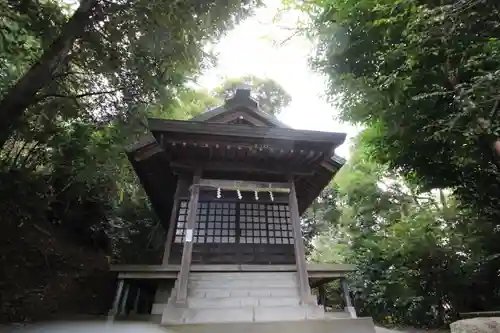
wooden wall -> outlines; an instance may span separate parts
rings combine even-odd
[[[236,191],[221,191],[221,198],[217,198],[217,190],[200,191],[199,208],[197,222],[199,230],[195,229],[192,259],[192,264],[294,264],[295,260],[292,229],[288,209],[288,193],[273,193],[273,201],[268,193],[259,193],[259,200],[255,200],[255,194],[251,192],[241,192],[243,199],[238,199]],[[187,178],[183,178],[180,183],[179,192],[180,201],[177,211],[176,228],[173,233],[173,241],[171,246],[169,264],[179,264],[181,260],[183,244],[182,245],[184,223],[187,215],[187,202],[190,183]]]

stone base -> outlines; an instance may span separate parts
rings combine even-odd
[[[296,321],[315,320],[327,318],[349,318],[349,314],[345,313],[335,313],[335,316],[325,316],[325,313],[316,307],[295,305],[294,306],[261,307],[219,308],[166,308],[161,320],[163,325],[197,324],[210,323],[241,323],[264,322],[289,321]]]
[[[357,316],[355,308],[351,306],[347,307],[345,307],[345,312],[349,313],[351,318],[357,318]]]
[[[201,324],[181,325],[170,328],[174,331],[181,333],[273,333],[357,333],[375,333],[375,327],[371,318],[358,318],[354,319],[330,319],[299,321],[291,321],[251,323],[223,323]]]
[[[167,304],[155,303],[152,310],[153,314],[162,314],[162,325],[225,323],[251,323],[256,322],[299,321],[325,319],[325,313],[323,307],[317,305],[315,296],[310,295],[307,304],[302,304],[298,292],[295,272],[239,272],[235,273],[227,272],[210,272],[206,273],[191,273],[188,282],[188,298],[186,303],[182,305],[175,305],[175,289],[171,294]],[[353,317],[348,312],[344,312],[346,318]]]

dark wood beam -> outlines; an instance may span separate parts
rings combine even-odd
[[[326,291],[324,286],[323,284],[318,286],[319,300],[321,304],[322,305],[324,310],[326,311],[326,305],[327,301],[326,296]]]
[[[108,321],[114,321],[115,317],[118,315],[120,307],[120,303],[122,296],[125,281],[121,278],[119,278],[117,285],[117,287],[113,303],[108,315]]]
[[[163,142],[162,146],[166,151],[181,152],[192,151],[197,148],[203,148],[220,150],[225,152],[229,148],[240,150],[244,150],[248,154],[257,154],[273,158],[277,157],[294,158],[307,155],[306,151],[314,151],[316,156],[322,156],[329,151],[330,144],[317,144],[305,142],[298,142],[279,140],[264,140],[264,142],[257,140],[245,138],[240,138],[222,137],[215,134],[209,136],[171,136]],[[160,132],[159,136],[164,135]]]
[[[322,167],[327,170],[331,172],[337,172],[338,170],[338,169],[334,164],[329,161],[323,161],[321,164]]]
[[[173,204],[171,212],[171,216],[169,222],[168,230],[165,244],[164,253],[162,261],[162,266],[167,266],[171,250],[171,246],[174,238],[174,233],[177,222],[177,212],[179,204],[180,190],[180,186],[181,182],[177,180],[176,190],[174,195]]]
[[[243,162],[233,161],[228,162],[212,161],[213,162],[201,163],[203,170],[208,171],[236,172],[255,173],[263,174],[261,173],[274,174],[291,174],[303,176],[314,175],[314,170],[303,168],[284,167],[282,163],[269,163],[265,165],[258,166]],[[200,166],[200,161],[196,162],[175,162],[171,163],[172,169],[181,171],[192,170]]]
[[[158,153],[164,152],[163,151],[163,149],[157,144],[155,143],[142,148],[141,148],[133,153],[133,159],[137,161],[141,161],[146,159]]]
[[[196,183],[192,184],[197,184],[201,187],[221,188],[222,190],[226,189],[227,190],[239,189],[242,191],[253,191],[255,190],[260,191],[269,190],[285,192],[291,192],[290,185],[287,183],[266,182],[246,181],[236,180],[214,179],[201,179]]]
[[[187,225],[185,232],[186,233],[184,241],[183,251],[180,270],[178,280],[178,287],[176,297],[176,304],[185,304],[187,300],[187,288],[192,256],[193,244],[194,231],[196,224],[196,218],[198,206],[199,194],[199,186],[192,186],[190,190],[191,192],[190,198],[188,206]],[[195,171],[193,179],[193,184],[199,183],[201,176],[201,168]]]
[[[311,295],[308,275],[305,257],[305,249],[301,232],[300,217],[298,208],[298,204],[294,180],[293,176],[289,176],[289,184],[290,188],[289,199],[289,207],[291,215],[291,220],[293,228],[294,245],[297,270],[297,274],[299,287],[299,293],[302,305],[311,303]]]
[[[148,118],[148,123],[149,127],[152,132],[173,132],[191,134],[198,134],[219,135],[260,139],[264,138],[272,140],[303,141],[322,143],[330,143],[334,147],[341,145],[345,140],[347,134],[304,130],[297,130],[285,128],[260,127],[242,126],[234,126],[229,124],[207,123],[192,121],[180,121]]]
[[[355,309],[352,303],[348,286],[347,282],[345,278],[344,277],[341,281],[341,285],[344,297],[345,305],[346,309],[345,309],[351,316],[351,318],[356,318],[357,316]]]

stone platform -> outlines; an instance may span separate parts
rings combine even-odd
[[[215,323],[248,323],[315,320],[323,319],[350,318],[350,314],[346,312],[329,313],[325,314],[323,308],[317,305],[315,296],[311,295],[311,302],[307,304],[300,304],[296,276],[296,272],[237,272],[231,273],[205,272],[203,273],[191,273],[189,277],[187,305],[181,306],[175,305],[175,291],[171,296],[167,304],[158,303],[153,305],[152,314],[162,314],[162,325],[202,324]]]
[[[327,319],[317,320],[295,321],[239,323],[224,323],[200,324],[182,325],[167,327],[167,332],[192,333],[284,333],[375,333],[374,321],[370,318],[350,318],[348,319]]]

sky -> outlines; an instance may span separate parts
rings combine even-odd
[[[197,82],[200,86],[209,90],[219,85],[224,77],[238,77],[250,74],[275,80],[292,96],[292,103],[282,111],[278,118],[293,128],[300,129],[348,133],[348,137],[345,144],[336,149],[336,153],[346,159],[349,155],[349,140],[359,132],[355,127],[335,120],[338,110],[327,102],[323,96],[326,89],[326,79],[311,69],[308,64],[308,56],[313,52],[313,45],[306,37],[296,36],[288,40],[292,33],[300,14],[291,11],[281,14],[278,22],[273,22],[280,7],[280,0],[266,0],[266,7],[258,9],[255,15],[243,22],[230,32],[215,46],[214,50],[218,56],[218,63],[216,67],[207,71]]]

